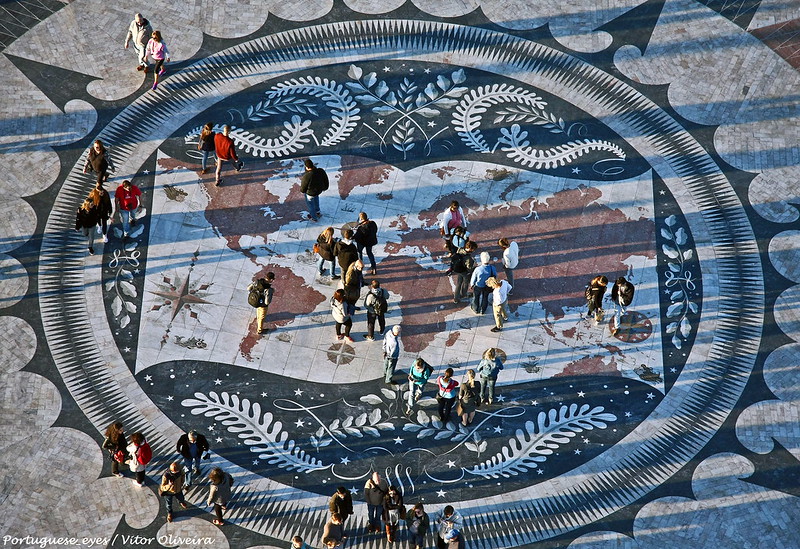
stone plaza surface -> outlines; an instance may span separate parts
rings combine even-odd
[[[295,534],[319,548],[330,494],[345,485],[356,503],[345,547],[386,547],[385,537],[366,533],[365,481],[376,470],[400,488],[407,506],[422,501],[433,520],[450,503],[463,515],[466,548],[800,547],[800,319],[795,304],[800,296],[800,74],[800,4],[775,1],[655,1],[587,3],[476,2],[126,2],[21,0],[0,5],[0,58],[4,71],[0,134],[4,164],[0,251],[0,464],[4,513],[0,526],[2,546],[283,548]],[[433,383],[406,414],[407,385],[384,385],[381,337],[367,342],[364,309],[354,314],[353,343],[336,340],[328,301],[339,282],[317,272],[312,246],[322,229],[349,227],[363,210],[379,225],[375,276],[390,293],[387,325],[403,326],[398,382],[417,356],[462,381],[489,347],[505,358],[494,405],[480,407],[471,426],[440,422]],[[507,325],[497,333],[491,313],[474,315],[467,302],[456,303],[437,221],[452,199],[464,206],[473,240],[499,264],[501,236],[518,242],[521,251]],[[143,212],[126,239],[118,222],[89,256],[84,235],[74,230],[74,213],[94,183],[82,170],[89,144],[98,137],[108,145],[116,166],[108,190],[129,178],[143,190]],[[187,491],[188,508],[169,523],[156,489],[181,434],[191,428],[207,435],[213,451],[203,470],[220,465],[237,480],[224,527],[212,525],[206,480]],[[144,489],[114,476],[101,444],[105,427],[116,420],[145,435],[156,453]],[[172,57],[157,91],[123,45],[127,26],[139,10],[163,33]],[[246,169],[237,174],[226,165],[223,186],[199,171],[198,129],[208,122],[229,126]],[[600,323],[585,318],[584,286],[596,274],[628,277],[638,288],[631,308],[615,321],[610,301]],[[321,197],[322,221],[310,221],[298,183],[306,156],[328,171],[332,186]],[[245,288],[269,270],[277,274],[267,333],[259,336]]]

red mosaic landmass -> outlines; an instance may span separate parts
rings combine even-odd
[[[622,377],[622,373],[617,368],[616,362],[612,357],[609,363],[604,362],[604,357],[600,356],[589,356],[569,363],[560,373],[554,375],[553,377],[562,377],[584,375],[604,375],[618,377]]]

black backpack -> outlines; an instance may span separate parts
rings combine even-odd
[[[388,302],[385,296],[385,290],[379,289],[378,293],[373,293],[376,299],[373,305],[376,315],[382,315],[386,313],[388,309]]]

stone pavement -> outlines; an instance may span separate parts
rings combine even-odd
[[[4,158],[0,286],[1,466],[5,515],[0,527],[3,546],[285,548],[296,533],[318,548],[329,497],[339,485],[351,490],[356,504],[345,547],[386,547],[385,538],[367,533],[363,482],[376,470],[401,489],[406,505],[423,502],[433,520],[448,503],[461,511],[466,547],[800,547],[800,416],[799,218],[800,110],[796,99],[800,9],[779,1],[663,1],[532,5],[528,2],[276,2],[120,3],[19,1],[0,8],[4,97],[0,136]],[[423,357],[439,375],[450,366],[461,383],[490,347],[504,359],[494,404],[480,407],[471,426],[440,420],[433,381],[408,413],[406,384],[384,385],[381,337],[366,342],[363,300],[354,316],[353,342],[335,339],[329,301],[340,282],[317,270],[312,246],[322,229],[351,227],[362,210],[378,225],[375,276],[390,293],[387,325],[401,324],[403,349],[395,379],[402,382],[414,358]],[[454,301],[438,220],[453,199],[466,212],[472,237],[498,267],[501,236],[518,242],[521,252],[504,330],[492,333],[493,318]],[[144,191],[138,223],[126,237],[116,222],[91,256],[72,219],[94,181],[81,172],[88,146],[97,137],[109,145],[116,166],[108,190],[129,178]],[[180,435],[191,428],[207,434],[213,448],[203,474],[220,465],[237,479],[223,528],[212,525],[205,479],[186,493],[191,506],[168,523],[156,489]],[[114,477],[101,444],[105,427],[116,420],[145,435],[155,451],[145,489]],[[127,24],[139,10],[163,33],[172,57],[157,91],[123,46]],[[246,169],[237,174],[227,165],[221,187],[199,169],[198,129],[207,122],[229,126]],[[594,275],[626,276],[638,287],[632,307],[616,319],[610,301],[600,322],[586,318],[583,288]],[[310,156],[327,171],[332,186],[321,197],[322,221],[310,221],[299,185],[303,158]],[[266,335],[258,335],[245,287],[270,270],[277,275]]]

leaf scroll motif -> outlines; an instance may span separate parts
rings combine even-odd
[[[506,478],[523,473],[535,468],[562,445],[567,443],[579,433],[597,428],[605,429],[609,423],[617,420],[616,415],[604,411],[602,406],[592,407],[588,405],[571,404],[569,407],[565,406],[539,413],[536,422],[526,421],[524,430],[518,428],[514,436],[496,455],[471,469],[465,469],[468,473],[486,478]]]
[[[665,328],[667,334],[672,336],[670,342],[677,349],[681,349],[692,333],[692,324],[688,318],[688,314],[696,314],[699,308],[696,302],[692,300],[691,296],[696,287],[691,270],[686,267],[685,262],[691,260],[694,256],[692,248],[682,249],[689,241],[687,231],[678,224],[678,218],[674,215],[670,215],[664,221],[664,226],[660,231],[661,237],[669,242],[662,245],[661,251],[667,259],[667,266],[665,286],[670,290],[670,303],[665,313],[666,317],[672,321]]]

